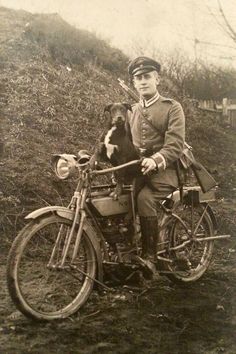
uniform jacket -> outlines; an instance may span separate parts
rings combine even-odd
[[[130,115],[129,119],[130,127],[134,145],[139,148],[151,150],[151,155],[156,161],[158,163],[159,156],[155,155],[157,153],[161,154],[165,159],[166,167],[164,170],[159,170],[157,175],[155,177],[155,183],[167,184],[178,188],[178,181],[174,163],[181,155],[183,150],[185,138],[185,120],[183,110],[180,104],[172,99],[159,96],[158,100],[144,109],[139,102],[132,107],[133,111]],[[150,125],[147,120],[151,123]]]

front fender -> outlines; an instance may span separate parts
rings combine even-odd
[[[102,258],[101,248],[99,240],[96,229],[92,226],[88,219],[85,219],[83,228],[85,233],[86,233],[95,251],[97,260],[98,270],[98,281],[102,281],[103,277]],[[49,207],[44,207],[36,210],[32,212],[24,218],[28,220],[32,219],[34,220],[48,214],[52,213],[69,220],[73,220],[75,212],[65,207],[59,206],[47,206]]]
[[[74,211],[71,210],[65,207],[59,206],[47,206],[49,207],[44,207],[36,210],[32,212],[25,217],[25,219],[29,220],[30,219],[36,219],[40,217],[45,214],[54,213],[55,213],[60,216],[70,220],[73,220],[74,216]]]

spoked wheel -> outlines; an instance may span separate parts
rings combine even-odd
[[[213,241],[211,240],[203,239],[214,235],[214,231],[211,219],[209,215],[201,205],[192,207],[190,206],[178,206],[176,213],[179,218],[172,216],[167,225],[161,232],[160,238],[166,245],[166,252],[162,255],[166,260],[159,261],[159,265],[164,274],[171,280],[177,283],[186,283],[196,281],[202,276],[209,266],[213,252]]]
[[[75,237],[78,230],[75,230],[65,263],[61,266],[63,248],[65,244],[65,240],[68,236],[73,222],[55,215],[51,215],[31,222],[21,231],[15,240],[9,253],[7,269],[7,279],[9,292],[16,306],[22,313],[31,318],[41,320],[53,320],[67,317],[76,312],[85,302],[88,298],[93,287],[93,280],[96,275],[96,257],[94,249],[86,233],[83,232],[79,249],[73,265],[71,265],[71,259],[74,247]],[[57,239],[57,245],[54,249],[54,247]],[[53,247],[54,253],[52,258]]]

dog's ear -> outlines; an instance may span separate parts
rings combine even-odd
[[[104,109],[105,123],[106,129],[110,129],[112,127],[111,122],[111,110],[112,104],[108,104],[110,105],[106,105]]]
[[[111,108],[113,104],[108,104],[110,105],[106,105],[104,109],[104,113],[106,113],[106,112],[110,113]]]
[[[129,109],[132,113],[132,106],[131,105],[127,103],[123,103],[123,104],[128,111]]]

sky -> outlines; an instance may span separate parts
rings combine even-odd
[[[222,18],[219,11],[218,0],[0,0],[0,6],[24,10],[35,13],[57,13],[68,22],[78,28],[90,30],[103,39],[108,40],[111,45],[119,48],[131,57],[141,54],[149,55],[161,53],[171,53],[176,49],[194,59],[203,58],[208,61],[223,65],[230,65],[236,68],[236,44],[222,29]],[[236,0],[220,0],[225,15],[236,32]]]

